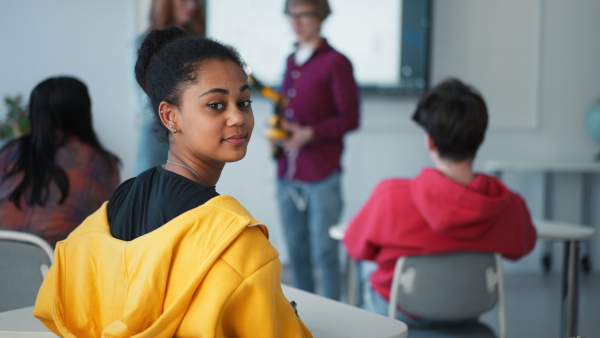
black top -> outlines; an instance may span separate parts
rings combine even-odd
[[[176,217],[203,204],[212,198],[219,195],[213,187],[208,187],[158,166],[143,172],[138,176],[125,181],[115,190],[108,203],[107,211],[111,234],[117,239],[129,241],[155,230]]]

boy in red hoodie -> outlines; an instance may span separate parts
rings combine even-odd
[[[381,181],[365,204],[348,225],[343,241],[349,256],[358,260],[376,261],[378,267],[371,275],[364,291],[363,308],[386,316],[396,258],[409,255],[425,255],[461,251],[496,252],[509,259],[516,260],[529,253],[534,247],[536,240],[536,232],[524,200],[493,177],[473,171],[473,162],[476,152],[483,140],[488,121],[487,108],[482,96],[474,89],[455,79],[449,79],[437,85],[421,97],[412,119],[425,129],[426,145],[436,168],[425,168],[414,179],[392,178]],[[443,324],[416,317],[399,311],[397,317],[412,326],[436,326]]]

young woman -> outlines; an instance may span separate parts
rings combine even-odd
[[[152,3],[149,17],[150,21],[150,27],[149,31],[142,34],[135,39],[135,48],[136,52],[148,32],[154,30],[162,29],[168,26],[175,26],[180,28],[189,34],[198,35],[205,35],[205,18],[203,9],[199,0],[153,0]],[[167,145],[156,140],[152,114],[148,111],[147,98],[142,91],[136,88],[136,92],[139,112],[142,117],[142,122],[139,136],[135,172],[136,175],[152,167],[165,163],[167,155]]]
[[[7,144],[0,152],[0,229],[30,232],[43,238],[53,246],[58,241],[63,239],[90,214],[96,210],[110,195],[119,183],[118,159],[102,147],[92,127],[91,102],[86,85],[77,79],[69,77],[53,77],[45,80],[37,85],[31,93],[29,105],[31,128],[31,133]]]
[[[232,48],[202,37],[188,35],[178,28],[172,27],[150,33],[141,46],[136,67],[136,78],[149,97],[157,122],[162,130],[159,136],[169,144],[168,159],[164,165],[152,168],[122,184],[108,202],[57,247],[55,261],[39,292],[34,314],[56,334],[77,336],[144,337],[311,337],[310,333],[297,316],[282,292],[280,281],[281,266],[277,252],[268,240],[266,228],[252,217],[232,196],[218,196],[215,188],[225,163],[241,160],[245,155],[254,125],[249,88],[241,59]]]

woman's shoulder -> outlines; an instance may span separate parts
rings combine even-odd
[[[224,261],[243,278],[247,278],[272,261],[278,259],[279,255],[278,251],[272,245],[264,231],[260,226],[247,226],[221,256]]]
[[[106,171],[111,171],[116,170],[118,173],[118,160],[115,156],[111,154],[96,148],[80,140],[76,137],[69,137],[64,144],[57,150],[56,157],[56,161],[65,169],[77,167],[94,167],[99,170]]]
[[[18,153],[19,145],[19,139],[9,141],[0,148],[0,167],[3,167],[16,161]]]

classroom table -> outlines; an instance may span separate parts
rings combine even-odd
[[[538,238],[547,240],[564,242],[564,257],[561,302],[561,333],[560,337],[572,337],[576,336],[578,320],[579,282],[578,284],[579,270],[578,258],[579,256],[579,245],[581,241],[585,241],[591,239],[595,233],[595,229],[587,226],[577,225],[561,222],[535,219],[534,223],[536,227]]]
[[[400,338],[407,337],[407,326],[401,321],[377,314],[366,311],[353,306],[329,299],[304,291],[286,285],[282,285],[283,291],[285,295],[290,301],[294,300],[297,304],[297,308],[298,314],[315,338],[339,338],[343,337],[352,338],[365,338],[369,337],[376,338]]]
[[[283,292],[290,301],[294,300],[297,304],[298,314],[315,338],[407,338],[407,327],[403,322],[373,313],[288,286],[282,285]],[[33,307],[24,308],[0,313],[0,337],[4,338],[15,337],[56,337],[36,318],[32,315]]]
[[[57,337],[39,320],[32,315],[33,311],[33,306],[4,312],[0,312],[0,337],[4,338],[19,337],[30,337],[34,338],[39,337]]]
[[[539,239],[564,242],[564,257],[561,299],[561,338],[576,336],[578,319],[579,282],[578,284],[579,271],[578,258],[580,242],[589,240],[595,235],[595,228],[562,222],[534,219],[533,221]],[[354,267],[352,271],[347,272],[347,278],[348,300],[350,305],[356,305],[356,289],[354,289],[359,283],[359,277],[355,267],[356,265],[352,259],[348,257],[348,266]],[[329,229],[329,236],[338,240],[343,240],[345,229],[348,224],[339,224]]]
[[[581,174],[582,180],[581,187],[582,193],[581,214],[580,225],[591,225],[590,178],[592,174],[600,174],[600,162],[585,161],[504,161],[491,160],[484,163],[484,170],[492,173],[501,180],[504,173],[509,172],[539,172],[543,174],[544,184],[543,193],[542,217],[547,220],[554,220],[551,207],[554,194],[553,182],[552,178],[554,174],[565,173]],[[581,261],[584,273],[591,271],[590,250],[591,252],[590,244],[587,240],[584,244]],[[551,249],[546,241],[542,258],[542,264],[544,271],[549,272],[552,264]]]

